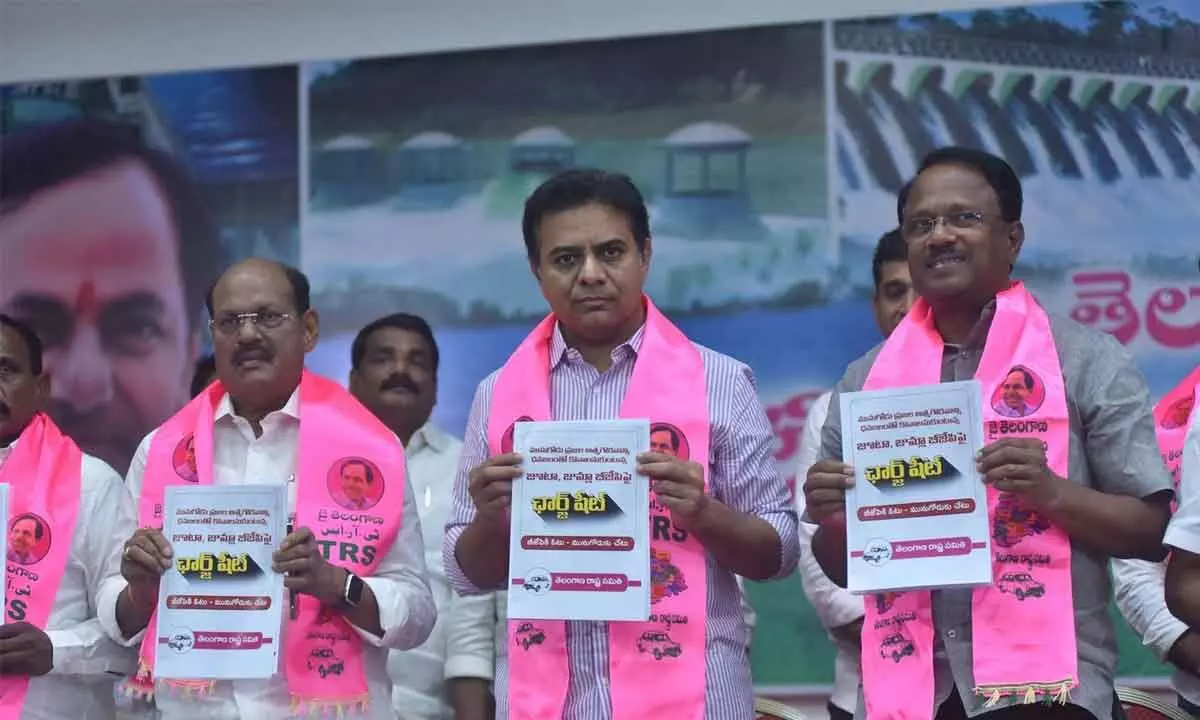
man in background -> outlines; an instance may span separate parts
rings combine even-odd
[[[376,320],[361,329],[353,343],[349,384],[352,393],[403,441],[406,448],[409,474],[421,520],[430,585],[438,608],[438,619],[430,638],[418,649],[391,652],[387,668],[394,684],[393,703],[399,717],[421,720],[482,720],[493,717],[492,681],[498,636],[496,593],[464,598],[450,590],[441,558],[442,537],[450,507],[454,480],[462,443],[429,421],[437,399],[438,347],[429,325],[420,317],[398,312]]]
[[[35,127],[3,138],[0,154],[0,309],[31,326],[45,344],[47,369],[54,378],[50,417],[87,453],[98,456],[119,472],[124,472],[140,440],[185,403],[197,353],[204,294],[221,266],[219,239],[198,194],[183,169],[168,154],[144,146],[133,127],[83,121]]]
[[[1168,606],[1167,589],[1167,561],[1156,563],[1131,559],[1113,559],[1112,566],[1115,600],[1124,617],[1143,642],[1161,661],[1169,662],[1177,669],[1172,678],[1179,706],[1193,716],[1200,718],[1200,633],[1173,615]],[[1160,451],[1176,485],[1180,505],[1164,539],[1165,544],[1183,548],[1183,553],[1175,552],[1181,561],[1176,563],[1176,578],[1199,547],[1191,537],[1195,523],[1195,499],[1184,496],[1180,483],[1182,454],[1187,451],[1196,454],[1194,431],[1190,450],[1185,450],[1185,439],[1188,433],[1188,413],[1180,416],[1179,407],[1191,408],[1200,389],[1200,366],[1161,400],[1154,410]],[[1194,474],[1199,467],[1187,469]]]
[[[851,720],[856,708],[860,673],[861,635],[864,612],[863,597],[854,595],[832,582],[825,574],[810,551],[811,539],[817,528],[815,524],[802,521],[800,525],[801,560],[800,575],[804,592],[830,636],[836,648],[834,691],[827,705],[831,720]],[[874,252],[872,268],[875,291],[872,297],[872,309],[881,334],[886,338],[897,327],[916,299],[907,262],[907,247],[898,227],[880,237]],[[806,419],[799,450],[798,478],[804,478],[819,456],[821,444],[821,430],[825,422],[832,392],[827,391],[813,402]],[[805,504],[803,492],[796,492],[799,516],[804,518]]]

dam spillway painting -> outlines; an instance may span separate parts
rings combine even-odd
[[[1200,346],[1200,98],[1200,44],[1196,21],[1150,3],[1088,3],[1025,9],[842,22],[834,26],[831,141],[834,159],[830,177],[838,199],[834,218],[843,272],[856,287],[870,287],[869,254],[878,235],[897,224],[895,192],[914,174],[922,157],[937,146],[961,145],[982,149],[1005,158],[1021,176],[1025,193],[1026,242],[1016,271],[1052,309],[1091,324],[1146,352],[1172,354]]]

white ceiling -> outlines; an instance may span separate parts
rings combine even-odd
[[[683,0],[329,0],[0,0],[0,83],[18,81],[284,63],[305,60],[420,53],[456,49],[518,45],[857,16],[1013,5],[989,0],[776,0],[746,0],[731,2]]]

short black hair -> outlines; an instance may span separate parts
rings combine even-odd
[[[148,146],[141,140],[137,126],[90,119],[40,125],[0,138],[0,215],[15,211],[35,196],[69,181],[108,169],[124,161],[136,162],[149,171],[166,200],[177,238],[178,261],[189,324],[198,321],[206,287],[225,265],[224,252],[217,228],[194,182],[182,165],[169,153]]]
[[[368,485],[372,485],[374,481],[374,473],[369,463],[362,459],[356,458],[350,458],[342,463],[341,467],[339,469],[339,476],[348,467],[352,465],[357,465],[362,466],[365,472],[365,478]]]
[[[605,170],[585,168],[566,170],[546,180],[530,195],[525,204],[522,225],[524,241],[529,261],[536,264],[539,256],[538,228],[546,216],[592,204],[608,206],[626,216],[638,250],[643,251],[650,235],[648,211],[642,194],[627,175]]]
[[[261,260],[276,265],[285,275],[291,287],[293,303],[298,312],[302,314],[308,311],[311,307],[311,285],[309,280],[303,272],[285,263],[268,259]],[[213,311],[213,297],[215,289],[221,278],[219,275],[210,285],[205,296],[205,307],[210,317],[215,319]]]
[[[26,347],[30,366],[30,372],[36,376],[40,376],[44,369],[44,346],[36,332],[26,324],[8,315],[0,313],[0,327],[9,327],[20,336]]]
[[[1023,205],[1023,191],[1019,177],[1010,165],[1000,157],[980,150],[957,146],[948,146],[934,150],[925,156],[920,164],[917,175],[932,167],[940,165],[956,165],[979,173],[996,194],[1001,217],[1005,222],[1015,222],[1021,220]],[[901,192],[903,200],[898,206],[898,220],[902,225],[904,205],[908,198],[907,185]]]
[[[677,451],[679,450],[681,442],[678,433],[671,426],[664,424],[651,426],[651,434],[659,432],[667,432],[671,439],[672,448]]]
[[[366,353],[368,340],[372,334],[381,329],[388,328],[410,331],[424,338],[430,346],[434,372],[436,376],[440,360],[439,349],[429,324],[422,318],[416,315],[401,312],[388,315],[377,319],[364,326],[357,334],[353,341],[351,351],[352,369],[359,370]]]
[[[190,387],[191,391],[191,397],[195,399],[210,383],[209,379],[215,372],[215,357],[211,354],[207,354],[202,356],[196,361]]]
[[[24,520],[33,520],[35,528],[34,533],[35,540],[42,540],[45,531],[42,520],[36,515],[32,513],[24,513],[12,519],[10,527],[15,527],[16,524]]]
[[[1022,375],[1024,385],[1027,389],[1032,390],[1035,382],[1031,373],[1026,369],[1020,366],[1014,366],[1009,370],[1008,374],[1019,373]]]
[[[891,262],[907,262],[907,245],[899,228],[895,228],[882,235],[877,243],[872,260],[872,268],[875,290],[879,290],[882,280],[882,269],[885,264]]]

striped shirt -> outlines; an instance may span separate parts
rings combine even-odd
[[[796,511],[774,461],[775,436],[757,395],[753,371],[742,363],[697,344],[704,363],[710,419],[709,483],[712,497],[732,508],[768,522],[781,539],[782,555],[776,577],[788,576],[798,562],[798,531]],[[708,556],[706,650],[706,719],[753,718],[751,677],[739,587],[733,574]],[[643,328],[611,352],[612,366],[601,374],[575,350],[568,347],[556,325],[551,344],[551,408],[555,420],[595,420],[617,418],[643,337]],[[608,720],[612,715],[609,687],[609,640],[606,622],[567,622],[567,644],[570,681],[562,720]],[[471,409],[454,490],[453,507],[443,546],[444,563],[451,585],[461,594],[482,593],[463,573],[454,553],[457,541],[476,513],[467,489],[468,473],[488,457],[487,420],[498,369],[480,383]],[[507,718],[507,655],[498,652],[496,675],[497,718]]]

